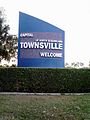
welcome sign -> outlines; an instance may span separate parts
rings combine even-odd
[[[18,51],[18,66],[23,67],[38,67],[55,68],[59,68],[64,67],[64,31],[52,25],[41,20],[23,13],[19,13],[19,35],[18,46],[19,44]]]

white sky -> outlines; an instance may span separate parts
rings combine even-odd
[[[9,24],[11,29],[10,32],[12,34],[18,34],[18,23],[19,11],[26,13],[43,20],[56,26],[65,31],[65,62],[71,63],[72,62],[82,62],[88,64],[90,60],[90,21],[90,0],[0,0],[0,7],[4,7],[5,11],[6,9],[5,13],[7,16],[8,24]]]

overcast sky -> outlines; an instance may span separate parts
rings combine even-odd
[[[0,0],[0,7],[4,7],[5,11],[5,13],[7,16],[8,24],[9,24],[11,29],[10,32],[12,34],[18,34],[18,27],[19,11],[23,12],[38,18],[43,20],[56,26],[65,31],[65,62],[71,63],[72,62],[82,62],[86,64],[88,64],[90,60],[90,0]]]

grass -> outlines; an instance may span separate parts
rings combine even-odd
[[[0,95],[0,120],[90,120],[90,95],[72,96],[63,96],[65,95],[59,96],[39,96],[21,95]]]

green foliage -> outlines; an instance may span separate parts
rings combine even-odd
[[[4,59],[9,60],[11,60],[9,59],[13,56],[15,56],[15,54],[16,50],[13,46],[17,40],[17,38],[13,38],[13,35],[9,35],[9,31],[10,29],[9,25],[6,24],[6,20],[5,11],[3,8],[0,8],[0,62],[4,57]]]
[[[26,92],[43,93],[41,92],[48,93],[75,93],[90,92],[90,69],[49,69],[31,68],[0,68],[0,91],[13,91]]]

